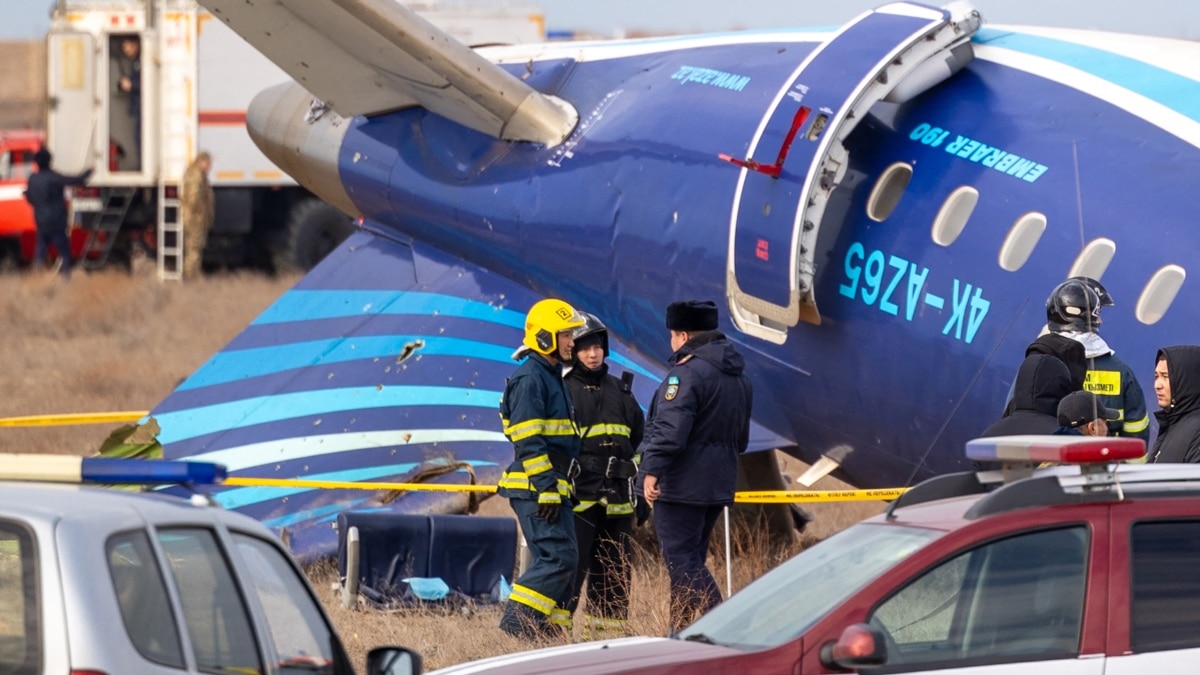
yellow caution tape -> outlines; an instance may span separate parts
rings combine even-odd
[[[223,481],[225,485],[242,486],[317,489],[400,490],[409,491],[474,492],[492,493],[497,489],[495,485],[474,485],[452,484],[330,481],[295,479],[281,479],[246,477],[230,477]],[[904,488],[884,489],[824,491],[752,491],[735,493],[735,503],[796,503],[893,500],[905,492]]]
[[[266,487],[290,487],[310,489],[318,488],[327,489],[397,490],[414,491],[476,492],[496,493],[497,485],[474,485],[452,484],[364,482],[309,480],[295,479],[280,479],[245,477],[228,477],[222,483],[226,485]]]
[[[770,491],[747,491],[735,493],[735,503],[757,503],[761,504],[778,503],[803,503],[890,500],[894,500],[905,492],[908,488],[887,488],[881,489],[818,491],[790,491],[786,490]]]
[[[0,427],[60,426],[122,422],[134,422],[148,415],[149,411],[122,411],[120,412],[96,413],[82,413],[28,416],[0,418]]]

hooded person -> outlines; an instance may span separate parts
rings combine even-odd
[[[1156,356],[1154,389],[1157,401],[1162,409],[1154,413],[1158,423],[1158,434],[1149,456],[1151,462],[1162,463],[1200,463],[1200,345],[1179,345],[1159,349]]]
[[[673,353],[669,360],[670,368],[651,401],[644,439],[640,446],[639,492],[653,507],[653,519],[670,580],[670,630],[677,631],[722,601],[720,590],[705,564],[709,540],[716,521],[723,508],[733,503],[739,455],[748,447],[752,400],[752,386],[744,371],[744,358],[718,327],[718,309],[713,301],[687,301],[671,303],[665,314]]]
[[[1082,384],[1082,375],[1078,383],[1062,359],[1051,354],[1035,352],[1028,355],[1019,368],[1014,384],[1012,412],[988,427],[979,437],[1033,434],[1053,434],[1060,427],[1057,416],[1059,403]],[[1068,338],[1062,338],[1074,345],[1082,353],[1082,346]]]
[[[1061,361],[1068,371],[1070,389],[1062,394],[1059,399],[1072,391],[1080,390],[1084,388],[1088,370],[1088,363],[1084,346],[1079,342],[1061,334],[1049,333],[1040,336],[1027,347],[1025,354],[1026,361],[1035,356],[1046,356],[1055,358]],[[1016,406],[1016,381],[1015,381],[1003,414],[1005,418],[1014,413]],[[1056,415],[1056,408],[1050,408],[1048,414]]]

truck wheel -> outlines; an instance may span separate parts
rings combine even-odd
[[[292,208],[282,246],[275,254],[274,259],[276,272],[309,271],[338,245],[352,234],[356,229],[351,218],[330,205],[317,199],[305,199]]]

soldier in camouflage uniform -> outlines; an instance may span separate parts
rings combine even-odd
[[[184,172],[181,194],[181,220],[183,228],[184,246],[184,257],[183,274],[186,279],[194,279],[200,276],[203,253],[214,214],[214,193],[208,177],[208,172],[211,166],[211,158],[208,152],[200,152]]]

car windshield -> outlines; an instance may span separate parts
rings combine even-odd
[[[794,557],[750,584],[680,633],[679,637],[750,649],[774,647],[799,636],[839,603],[887,570],[944,533],[940,531],[883,524],[860,524],[843,531]]]

